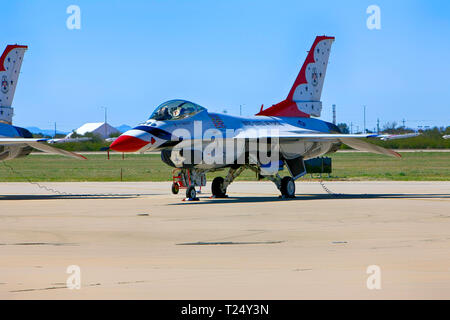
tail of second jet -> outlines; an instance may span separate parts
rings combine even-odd
[[[257,115],[266,116],[293,117],[307,117],[314,116],[318,117],[321,115],[322,105],[320,100],[332,44],[335,39],[334,37],[318,36],[315,40],[299,73],[285,101],[283,101],[265,110],[261,110]]]
[[[0,121],[10,123],[12,122],[13,111],[11,107],[20,72],[21,67],[25,53],[28,48],[27,46],[15,45],[8,45],[0,58]]]

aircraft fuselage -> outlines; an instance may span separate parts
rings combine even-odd
[[[213,138],[232,139],[238,136],[240,132],[255,132],[255,140],[263,132],[267,132],[267,136],[276,136],[276,132],[288,131],[307,134],[312,133],[340,133],[338,127],[331,123],[312,118],[279,117],[261,116],[244,117],[218,113],[211,113],[205,110],[187,119],[169,120],[162,121],[151,119],[144,123],[123,134],[122,140],[115,143],[113,149],[118,151],[127,152],[161,151],[166,153],[162,158],[165,163],[174,166],[181,167],[168,161],[169,155],[177,144],[184,140],[203,141],[203,149]],[[317,157],[336,150],[340,143],[327,141],[303,141],[300,139],[281,142],[279,147],[287,157],[302,157],[306,160]],[[224,167],[233,165],[232,162],[212,164],[207,165],[200,163],[189,164],[189,167],[195,167],[209,169]],[[246,140],[252,140],[249,136]]]

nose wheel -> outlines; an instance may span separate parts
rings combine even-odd
[[[200,201],[197,197],[197,193],[201,193],[201,188],[206,185],[206,176],[204,170],[178,168],[173,170],[172,175],[173,181],[171,189],[172,193],[176,195],[179,193],[180,189],[186,189],[186,198],[182,201]],[[199,192],[194,188],[200,187]]]
[[[186,193],[186,199],[194,200],[198,200],[198,198],[196,196],[197,193],[195,187],[193,186],[191,186],[187,188]]]

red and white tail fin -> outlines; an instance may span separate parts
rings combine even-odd
[[[308,117],[313,116],[320,117],[322,108],[322,104],[320,100],[325,77],[332,44],[335,37],[317,36],[314,42],[287,98],[283,101],[265,110],[261,110],[257,115],[287,117]]]
[[[8,112],[8,110],[3,110],[4,109],[10,109],[12,104],[17,83],[19,76],[22,63],[25,52],[28,48],[27,46],[13,45],[8,45],[3,53],[0,58],[0,108],[2,108],[2,116],[0,114],[0,119],[11,123],[10,117],[5,116],[4,112]],[[12,111],[10,110],[11,114],[12,119]]]

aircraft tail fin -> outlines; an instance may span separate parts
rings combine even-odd
[[[11,108],[18,79],[24,55],[28,47],[19,45],[8,45],[3,53],[0,57],[0,107],[2,112],[0,112],[0,120],[11,123],[12,121],[12,108]]]
[[[299,73],[285,101],[283,101],[265,110],[261,111],[256,115],[288,117],[308,117],[313,116],[320,117],[322,108],[322,104],[320,100],[327,68],[331,47],[335,39],[334,37],[318,36],[315,40]]]

